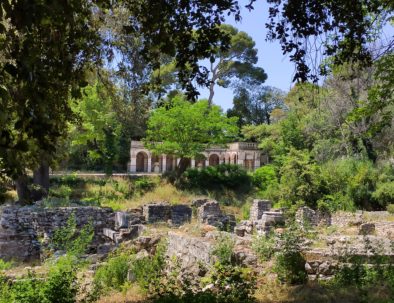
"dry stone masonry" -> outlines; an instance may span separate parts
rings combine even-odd
[[[77,207],[46,209],[30,206],[22,207],[14,206],[4,206],[0,208],[0,258],[7,260],[11,259],[25,261],[40,259],[41,242],[44,243],[51,237],[55,229],[66,225],[67,220],[73,215],[76,219],[77,227],[81,227],[88,223],[92,223],[95,233],[93,244],[95,246],[105,242],[103,232],[103,228],[112,228],[114,225],[114,215],[111,209],[107,208],[89,207]]]
[[[198,208],[198,219],[200,223],[202,223],[214,226],[220,229],[220,230],[233,231],[236,224],[235,217],[232,215],[227,215],[223,214],[218,202],[213,200],[205,203]]]

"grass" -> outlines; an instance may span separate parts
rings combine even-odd
[[[145,302],[147,301],[146,294],[142,291],[138,285],[134,284],[132,284],[125,290],[121,292],[113,292],[109,294],[104,296],[97,301],[97,303],[140,303]]]

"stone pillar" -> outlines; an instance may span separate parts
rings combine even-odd
[[[208,157],[205,161],[205,167],[208,167],[209,165],[209,161]]]
[[[195,168],[195,159],[191,159],[191,168]]]
[[[254,199],[252,205],[250,209],[250,220],[252,221],[256,221],[262,218],[263,213],[270,210],[272,204],[271,201],[267,200]]]
[[[259,168],[261,164],[260,163],[260,159],[256,158],[255,157],[254,164],[254,169],[255,169]]]
[[[162,157],[162,172],[166,172],[166,166],[167,158],[165,154],[163,154]]]
[[[136,171],[136,156],[133,152],[131,155],[130,164],[129,170],[131,173],[135,173]]]
[[[176,165],[178,166],[180,162],[180,160],[182,159],[178,158],[176,160]]]
[[[151,163],[152,165],[152,160],[151,155],[148,155],[148,170],[147,168],[148,173],[151,173],[152,172],[152,168]]]

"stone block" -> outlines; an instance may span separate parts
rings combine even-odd
[[[130,217],[128,213],[124,212],[116,212],[115,215],[115,229],[118,230],[124,228],[128,228],[129,222],[129,217]]]
[[[212,200],[208,198],[196,198],[198,199],[194,199],[191,203],[191,204],[193,207],[197,207],[197,208]]]
[[[256,221],[260,219],[265,211],[269,211],[271,209],[271,205],[272,205],[271,201],[267,200],[254,199],[250,210],[250,220],[252,221]]]
[[[261,218],[261,221],[266,225],[276,226],[277,225],[281,225],[285,223],[285,218],[283,213],[281,212],[272,212],[266,211],[268,212],[264,212]]]
[[[144,205],[143,208],[143,214],[147,223],[164,222],[168,222],[166,221],[171,220],[171,206],[169,203],[165,202],[159,202],[157,203],[153,203]]]
[[[305,226],[303,225],[308,224],[312,226],[317,226],[317,216],[316,212],[312,209],[306,206],[303,206],[298,209],[295,216],[296,222],[298,222],[301,226]]]
[[[103,231],[103,235],[108,238],[114,242],[116,242],[117,237],[119,233],[116,231],[109,228],[104,228]]]
[[[187,205],[175,205],[171,207],[171,221],[173,225],[178,226],[190,222],[192,217],[192,208]]]
[[[198,208],[198,218],[201,223],[209,223],[207,222],[208,218],[211,218],[218,217],[222,216],[222,211],[221,211],[219,203],[216,201],[209,201]]]

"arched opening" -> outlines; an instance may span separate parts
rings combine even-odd
[[[138,152],[136,158],[136,172],[147,172],[148,170],[148,155],[144,152]]]
[[[254,161],[251,159],[248,159],[244,160],[244,167],[245,169],[250,171],[254,170]]]
[[[209,166],[215,166],[219,165],[219,156],[217,154],[213,154],[209,156]]]

